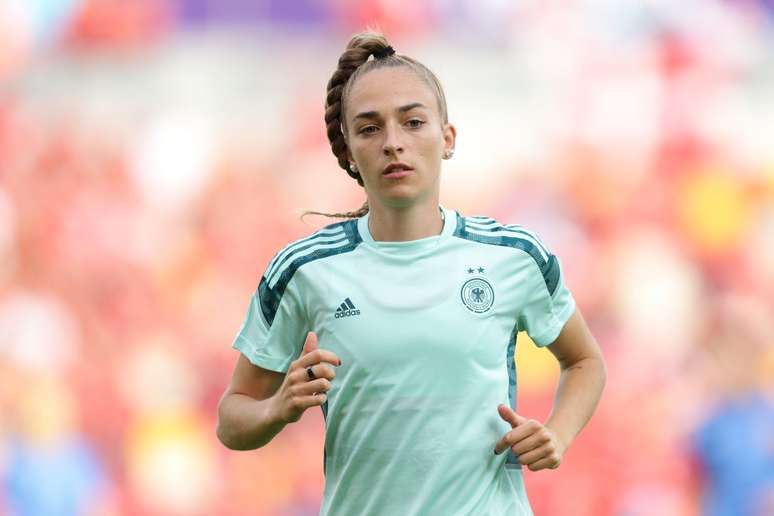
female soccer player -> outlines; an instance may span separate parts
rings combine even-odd
[[[437,77],[421,63],[395,52],[381,33],[356,34],[347,46],[328,85],[325,117],[330,144],[340,166],[364,188],[368,202],[358,212],[343,214],[345,218],[283,248],[270,262],[252,299],[244,323],[232,346],[241,351],[232,379],[219,404],[218,438],[230,449],[244,450],[262,447],[310,407],[321,406],[326,422],[324,457],[325,487],[321,515],[528,515],[532,513],[523,485],[522,465],[534,471],[558,467],[568,446],[591,416],[600,398],[606,375],[602,355],[563,281],[559,262],[531,231],[484,217],[467,217],[438,204],[441,161],[452,157],[457,130],[448,122],[445,96]],[[515,334],[524,329],[539,346],[547,346],[562,366],[554,408],[545,424],[516,413]]]

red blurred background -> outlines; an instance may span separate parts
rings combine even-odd
[[[306,209],[332,212],[359,208],[364,192],[335,165],[322,123],[325,85],[349,36],[376,21],[398,50],[428,64],[445,84],[451,117],[459,132],[456,157],[443,166],[442,203],[467,215],[485,214],[535,229],[563,262],[566,279],[606,355],[610,379],[597,413],[556,471],[526,472],[528,492],[536,515],[774,515],[774,327],[774,6],[766,0],[653,1],[631,5],[609,0],[571,2],[276,0],[7,0],[0,3],[0,515],[316,515],[323,487],[321,413],[311,411],[262,450],[229,452],[215,438],[216,406],[238,355],[229,347],[266,263],[280,247],[331,221],[299,216]],[[543,420],[550,410],[559,369],[551,355],[518,335],[519,413]]]

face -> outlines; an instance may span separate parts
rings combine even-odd
[[[406,207],[425,201],[438,201],[441,160],[445,151],[453,148],[456,133],[453,126],[442,122],[437,100],[430,87],[408,67],[386,67],[370,71],[357,79],[350,92],[346,105],[348,155],[361,174],[370,204],[375,201],[387,206]],[[397,168],[391,173],[389,167],[398,163],[407,170]]]

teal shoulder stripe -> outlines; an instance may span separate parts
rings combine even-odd
[[[265,321],[270,328],[272,324],[288,284],[297,270],[305,264],[316,260],[352,251],[359,245],[362,240],[357,230],[357,219],[337,223],[327,226],[323,229],[342,228],[346,237],[346,244],[333,248],[323,248],[295,258],[289,257],[289,261],[276,280],[272,280],[272,287],[266,276],[262,276],[258,289],[258,296]]]
[[[515,248],[523,251],[531,257],[539,267],[549,293],[553,295],[558,285],[560,272],[558,261],[553,254],[548,253],[546,259],[532,239],[523,238],[516,233],[506,234],[497,231],[497,227],[493,225],[491,235],[479,228],[474,228],[475,233],[470,231],[466,222],[467,218],[457,214],[457,225],[454,236],[468,240],[491,245]],[[500,230],[508,227],[499,226]]]
[[[560,269],[558,261],[555,255],[551,254],[550,253],[548,262],[540,269],[543,276],[550,295],[553,296],[554,293],[558,285],[560,274]]]
[[[291,256],[308,248],[315,244],[328,243],[334,243],[346,240],[346,236],[339,223],[330,225],[315,232],[309,236],[291,243],[284,247],[272,260],[266,270],[265,275],[267,280],[271,281],[274,275]]]

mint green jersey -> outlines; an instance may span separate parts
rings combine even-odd
[[[519,462],[512,452],[494,455],[495,443],[511,428],[496,411],[500,402],[516,409],[515,335],[523,329],[538,346],[551,345],[573,312],[576,304],[564,284],[559,261],[533,233],[519,226],[502,224],[487,217],[466,217],[441,206],[445,225],[440,235],[404,242],[375,242],[368,230],[368,215],[326,227],[283,248],[270,262],[251,301],[245,322],[232,345],[259,367],[285,373],[291,362],[299,357],[308,331],[317,332],[319,347],[333,351],[343,360],[323,408],[326,424],[324,455],[325,488],[321,515],[532,515]]]

